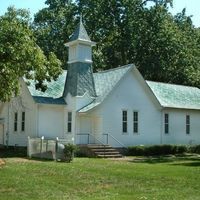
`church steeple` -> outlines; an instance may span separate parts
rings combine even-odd
[[[80,17],[80,21],[77,27],[74,32],[70,38],[69,42],[65,44],[68,48],[69,46],[69,52],[68,63],[79,62],[79,61],[81,62],[92,63],[92,46],[95,46],[96,43],[91,41],[84,26],[82,21],[82,17]]]
[[[65,98],[69,92],[72,96],[83,96],[87,91],[87,94],[91,97],[95,97],[96,95],[95,87],[94,83],[92,65],[92,48],[95,44],[95,42],[92,42],[89,37],[85,28],[82,21],[82,18],[80,18],[80,22],[74,32],[70,38],[69,43],[68,41],[65,45],[69,48],[68,69],[66,81],[63,95]]]

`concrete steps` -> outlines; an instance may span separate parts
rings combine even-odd
[[[116,149],[109,145],[102,145],[94,144],[90,144],[88,145],[87,146],[88,150],[92,153],[91,154],[95,156],[95,157],[104,158],[121,158],[122,156],[117,149]]]

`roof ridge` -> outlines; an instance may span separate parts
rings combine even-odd
[[[121,66],[114,68],[109,69],[97,72],[93,73],[95,74],[104,73],[112,71],[114,71],[124,68],[132,66],[136,66],[132,63],[130,64],[129,64]]]
[[[160,83],[160,84],[171,85],[183,87],[186,87],[200,89],[198,87],[185,85],[178,84],[172,83],[167,83],[158,81],[144,80],[147,82]]]

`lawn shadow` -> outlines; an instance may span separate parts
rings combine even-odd
[[[172,165],[178,166],[182,166],[195,167],[200,167],[200,160],[198,161],[191,160],[194,162],[189,162],[185,161],[187,162],[183,162],[173,163]]]
[[[200,166],[200,159],[199,155],[171,155],[167,156],[157,156],[139,157],[134,158],[128,162],[139,163],[155,164],[166,163],[171,163],[171,165],[178,165],[191,166],[195,167]]]
[[[174,158],[172,157],[168,157],[158,156],[160,157],[156,156],[151,156],[147,157],[142,157],[132,158],[134,159],[129,162],[138,163],[142,163],[155,164],[162,163],[173,162],[174,160]]]
[[[0,158],[8,158],[19,157],[23,158],[27,157],[27,148],[25,147],[3,147],[5,148],[0,148]]]

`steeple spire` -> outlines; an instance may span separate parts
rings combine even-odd
[[[82,14],[80,14],[80,23],[82,23]]]
[[[82,18],[82,14],[80,17],[80,21],[77,27],[72,35],[69,40],[69,42],[76,41],[74,40],[79,40],[91,42],[90,37],[89,37],[85,28],[83,24]],[[95,44],[94,42],[92,46]],[[66,46],[68,44],[67,42]]]
[[[82,16],[80,16],[80,21],[77,27],[67,43],[65,44],[68,48],[69,46],[69,56],[68,63],[71,63],[79,61],[81,62],[92,63],[92,54],[91,50],[93,45],[94,47],[96,43],[91,41],[83,24],[82,20]]]
[[[69,92],[72,96],[82,96],[87,92],[90,97],[95,97],[96,95],[95,87],[94,82],[92,66],[92,48],[95,44],[95,42],[92,42],[89,37],[85,28],[82,21],[82,16],[80,16],[80,21],[77,27],[71,37],[68,43],[64,44],[69,48],[68,69],[64,92],[63,95],[65,98]]]

